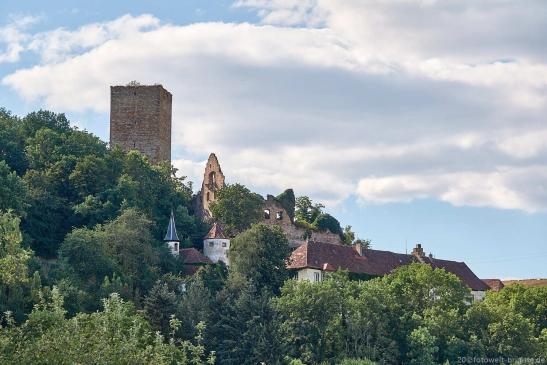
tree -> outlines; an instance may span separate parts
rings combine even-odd
[[[361,238],[354,240],[354,244],[360,244],[364,247],[362,248],[370,249],[372,241],[369,239],[359,239]]]
[[[0,107],[0,161],[5,161],[19,176],[23,175],[27,167],[28,163],[26,159],[24,147],[25,147],[25,136],[21,133],[20,126],[20,121],[18,117],[13,116],[3,108]]]
[[[91,294],[85,307],[88,310],[95,310],[99,304],[97,295],[105,277],[112,277],[117,276],[130,290],[133,294],[132,298],[138,302],[141,298],[154,284],[162,272],[161,253],[166,253],[166,247],[151,236],[150,229],[151,223],[144,215],[133,209],[126,209],[118,218],[106,224],[97,226],[92,229],[84,228],[74,229],[63,242],[60,249],[61,276],[75,278],[76,285]],[[167,253],[165,260],[175,260]],[[93,260],[88,259],[93,256]]]
[[[162,283],[158,281],[152,288],[144,300],[144,308],[146,317],[151,325],[153,329],[160,331],[162,334],[167,335],[170,329],[170,319],[173,314],[174,316],[176,305],[176,296],[174,292],[170,291],[166,283]]]
[[[321,213],[324,207],[321,203],[314,204],[310,198],[306,196],[302,196],[297,198],[296,199],[296,206],[295,217],[297,221],[304,223],[312,224]]]
[[[4,213],[0,213],[0,285],[3,301],[9,302],[10,296],[10,289],[24,283],[28,282],[28,264],[31,257],[31,251],[25,249],[21,247],[22,237],[19,227],[20,220],[10,212]]]
[[[352,226],[350,225],[346,225],[343,231],[343,243],[347,245],[351,245],[354,242],[355,238],[355,232],[352,231]]]
[[[436,338],[430,334],[427,328],[419,327],[411,332],[409,336],[409,341],[410,347],[409,356],[411,365],[434,365],[438,363],[435,360],[435,354],[438,349],[435,345]]]
[[[215,202],[211,204],[210,209],[214,218],[225,223],[228,229],[237,232],[241,232],[248,228],[254,223],[258,222],[262,215],[262,209],[264,202],[263,198],[258,194],[252,192],[247,188],[240,184],[235,184],[231,185],[227,185],[218,191]]]
[[[276,198],[280,203],[287,213],[292,221],[294,220],[295,216],[295,212],[296,202],[294,193],[293,189],[286,189],[285,191],[276,197]]]
[[[23,181],[14,171],[12,172],[6,162],[0,160],[0,211],[4,210],[5,211],[11,209],[20,216],[24,215],[28,206],[27,199],[28,191]]]
[[[79,314],[70,319],[66,319],[63,307],[63,298],[55,288],[52,292],[51,301],[44,299],[33,311],[25,323],[18,327],[11,325],[6,328],[0,328],[0,362],[4,364],[37,363],[65,364],[80,363],[84,364],[99,363],[126,364],[214,364],[214,357],[207,357],[199,335],[195,344],[188,341],[180,341],[172,336],[167,343],[160,334],[154,332],[143,317],[135,312],[133,305],[122,300],[115,294],[103,301],[104,310],[90,314]],[[172,318],[172,326],[177,327],[177,320]]]
[[[230,268],[232,272],[237,273],[251,282],[259,290],[266,289],[274,293],[278,293],[281,286],[285,280],[289,278],[289,273],[286,267],[286,262],[291,252],[288,241],[280,227],[261,224],[256,224],[246,231],[238,235],[232,240],[229,255],[231,265]]]
[[[344,357],[343,348],[344,339],[347,335],[344,322],[344,308],[346,308],[349,293],[355,290],[356,282],[351,282],[346,275],[340,275],[318,283],[305,281],[288,280],[281,289],[281,295],[273,300],[274,306],[280,317],[280,332],[287,355],[294,358],[298,358],[306,363],[321,363],[326,361],[331,362],[336,359]]]
[[[259,290],[248,280],[237,273],[231,273],[226,286],[217,295],[215,301],[217,305],[211,319],[212,324],[211,333],[211,344],[222,364],[247,365],[266,363],[276,364],[281,362],[281,351],[276,328],[275,314],[270,304],[271,294],[266,290]]]

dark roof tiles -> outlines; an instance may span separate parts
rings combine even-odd
[[[382,276],[388,274],[398,267],[404,265],[417,261],[412,255],[397,253],[386,251],[367,249],[363,251],[363,256],[360,256],[356,250],[351,246],[332,244],[317,242],[309,242],[297,248],[290,257],[288,269],[313,268],[323,270],[326,268],[330,270],[339,268],[349,270],[350,272],[366,274],[376,276]],[[442,268],[456,275],[467,286],[473,290],[483,291],[488,289],[488,286],[477,277],[469,268],[465,263],[424,257],[423,262],[428,264],[435,268]]]

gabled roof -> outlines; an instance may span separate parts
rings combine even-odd
[[[179,250],[180,257],[181,257],[184,263],[188,265],[211,264],[212,262],[208,257],[204,256],[201,252],[194,248],[184,248]]]
[[[171,214],[167,230],[167,232],[164,238],[164,241],[173,241],[180,242],[180,240],[177,235],[175,222],[174,215],[173,211],[171,211]]]
[[[212,227],[208,233],[204,238],[205,239],[226,239],[229,237],[226,237],[223,225],[219,223],[215,222]]]
[[[489,286],[492,290],[497,291],[501,290],[505,286],[503,282],[499,279],[481,279],[485,284]]]
[[[290,269],[314,268],[322,270],[326,269],[345,269],[353,273],[366,274],[376,276],[382,276],[388,274],[398,267],[418,261],[412,255],[406,254],[402,254],[386,251],[367,249],[363,251],[364,255],[360,256],[354,247],[350,246],[317,242],[309,242],[300,246],[292,253],[288,267]],[[465,263],[452,261],[435,259],[429,257],[425,257],[421,260],[435,268],[442,268],[454,274],[467,286],[473,290],[482,291],[487,290],[488,286],[477,277],[469,268]]]

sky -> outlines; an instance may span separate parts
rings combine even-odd
[[[321,203],[345,225],[351,225],[358,237],[370,239],[374,249],[404,252],[419,243],[437,258],[465,261],[480,278],[547,278],[547,3],[543,0],[391,0],[341,0],[123,1],[39,1],[1,0],[0,5],[0,106],[19,116],[40,108],[66,114],[73,124],[109,141],[109,85],[124,85],[134,80],[144,84],[161,84],[173,94],[172,160],[179,172],[199,187],[208,153],[217,153],[228,183],[239,182],[260,193],[277,195],[288,187]]]

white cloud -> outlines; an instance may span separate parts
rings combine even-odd
[[[0,27],[0,48],[4,43],[4,50],[0,49],[0,64],[19,61],[20,55],[25,49],[24,43],[29,39],[29,35],[25,31],[29,26],[35,23],[39,20],[39,17],[31,16],[18,16],[12,15],[10,18],[10,23],[4,26]]]
[[[126,16],[107,22],[87,25],[75,30],[60,29],[29,35],[23,46],[39,54],[43,63],[8,74],[2,81],[25,99],[42,101],[47,107],[62,111],[94,111],[105,114],[109,108],[109,85],[137,80],[143,83],[161,83],[173,93],[174,151],[183,149],[186,154],[174,156],[174,165],[199,186],[205,157],[212,151],[217,152],[229,182],[239,181],[261,192],[278,193],[287,187],[332,204],[354,195],[370,202],[408,201],[418,198],[435,198],[455,204],[520,209],[532,212],[547,209],[547,197],[545,193],[547,154],[545,120],[547,109],[547,55],[536,31],[547,27],[537,15],[547,4],[533,0],[518,8],[508,2],[485,1],[489,7],[470,1],[425,1],[411,0],[358,2],[280,0],[271,2],[241,0],[235,6],[256,8],[263,24],[198,23],[186,26],[163,24],[151,15]],[[501,26],[513,15],[529,20],[520,27]],[[493,28],[504,41],[495,41]]]
[[[398,175],[386,177],[366,177],[359,182],[357,191],[359,195],[365,202],[380,203],[406,201],[422,198],[436,198],[458,206],[466,205],[477,206],[487,206],[506,209],[518,209],[533,212],[546,209],[544,203],[547,199],[547,166],[532,166],[523,168],[515,168],[501,167],[493,172],[463,172],[429,175]]]

